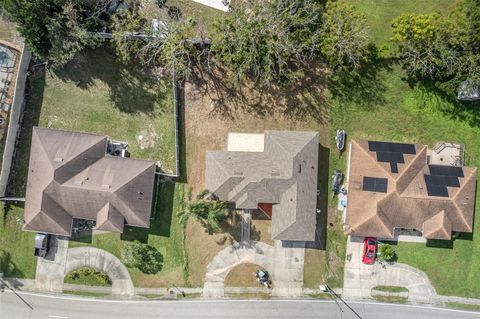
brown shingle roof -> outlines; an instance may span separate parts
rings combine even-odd
[[[273,203],[272,216],[272,238],[279,240],[315,241],[318,158],[318,132],[270,131],[265,131],[264,138],[265,152],[213,151],[208,151],[206,155],[206,188],[213,192],[222,200],[232,202],[240,209],[256,209],[260,203]]]
[[[72,218],[97,220],[97,229],[122,232],[124,221],[133,226],[148,227],[152,203],[155,163],[151,161],[137,160],[106,155],[107,136],[34,127],[32,135],[32,141],[24,218],[25,222],[24,229],[28,230],[69,236],[71,234]]]
[[[359,140],[352,140],[350,147],[350,163],[348,181],[348,191],[347,214],[345,224],[346,233],[353,235],[392,238],[394,228],[424,229],[424,237],[434,239],[450,239],[452,231],[468,232],[472,231],[475,195],[476,175],[477,169],[470,167],[461,167],[462,176],[458,177],[458,187],[446,187],[449,196],[435,196],[429,195],[425,177],[431,175],[430,166],[426,164],[427,145],[414,144],[415,154],[403,154],[404,163],[398,163],[398,173],[392,172],[389,162],[379,162],[375,151],[369,150],[369,141]],[[388,184],[386,193],[362,190],[364,176],[388,179]]]

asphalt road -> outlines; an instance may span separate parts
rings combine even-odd
[[[33,311],[13,293],[6,291],[0,294],[0,319],[35,319],[39,318],[46,319],[94,319],[98,318],[113,319],[176,318],[220,318],[224,319],[235,318],[286,318],[290,319],[301,318],[329,319],[338,318],[349,319],[358,317],[346,308],[342,314],[334,302],[318,300],[255,301],[207,300],[141,301],[102,301],[80,298],[43,296],[31,294],[21,294],[22,298],[33,307]],[[456,318],[461,319],[480,318],[480,313],[459,311],[425,307],[369,303],[353,303],[349,303],[363,319],[379,318],[400,319],[445,319]]]

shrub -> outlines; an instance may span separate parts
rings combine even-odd
[[[165,5],[167,1],[168,0],[156,0],[157,5],[159,8],[163,8]]]
[[[133,268],[133,267],[137,268],[142,272],[146,274],[153,274],[157,273],[162,269],[163,265],[163,257],[161,253],[154,247],[150,245],[142,243],[138,241],[133,241],[135,242],[127,244],[123,247],[122,256],[123,262],[129,267]]]
[[[396,253],[391,245],[387,244],[383,244],[380,248],[381,256],[380,254],[380,259],[387,261],[391,261],[395,260],[396,256]]]
[[[70,272],[66,275],[66,279],[72,281],[79,281],[80,284],[101,285],[109,285],[111,284],[110,280],[108,276],[94,269],[90,268],[81,268]]]

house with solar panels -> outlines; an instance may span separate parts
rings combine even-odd
[[[350,144],[347,177],[347,187],[348,199],[344,218],[346,234],[354,236],[371,237],[400,240],[414,235],[428,239],[450,240],[454,232],[472,232],[474,213],[477,168],[462,166],[462,162],[455,158],[449,159],[450,153],[448,146],[453,144],[444,144],[431,150],[425,145],[358,140],[352,140]]]

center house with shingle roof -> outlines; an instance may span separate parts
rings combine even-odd
[[[96,220],[96,229],[106,231],[123,232],[124,224],[148,228],[152,205],[155,170],[155,162],[113,156],[106,154],[108,137],[101,135],[33,127],[24,217],[24,230],[60,235],[71,236],[73,219]]]
[[[413,230],[427,239],[435,239],[450,240],[453,232],[472,232],[474,211],[477,168],[439,165],[431,165],[427,145],[382,142],[359,140],[352,140],[349,153],[348,182],[348,198],[345,223],[345,232],[350,235],[357,236],[388,238],[397,238],[402,231]]]
[[[279,131],[265,131],[265,134],[252,134],[230,133],[228,139],[228,151],[207,151],[206,158],[206,187],[221,200],[234,203],[236,209],[253,210],[261,210],[272,219],[272,239],[286,241],[314,241],[316,225],[317,189],[319,138],[317,132]]]

